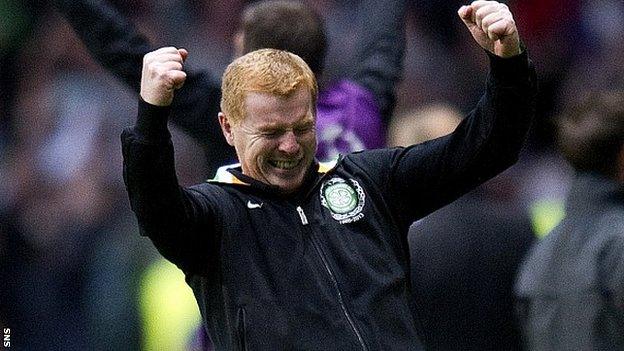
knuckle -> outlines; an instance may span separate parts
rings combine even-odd
[[[505,26],[515,26],[515,21],[514,23],[513,19],[507,18],[503,20],[505,21],[504,22]]]
[[[160,65],[156,65],[154,68],[154,76],[160,79],[164,79],[167,77],[168,73],[168,71]]]
[[[514,24],[515,24],[515,20],[513,16],[510,14],[507,16],[506,16],[508,20]]]
[[[157,65],[153,64],[154,63],[150,63],[145,67],[147,68],[147,72],[152,76],[157,76],[158,72],[158,68]]]
[[[173,79],[179,77],[179,72],[181,71],[171,70],[170,70],[165,73],[165,74],[168,78]]]

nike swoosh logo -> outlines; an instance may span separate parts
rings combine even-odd
[[[263,204],[264,203],[253,203],[250,201],[247,202],[247,206],[250,210],[251,209],[261,208]]]

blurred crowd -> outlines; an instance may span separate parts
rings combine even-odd
[[[122,128],[133,123],[137,107],[135,95],[105,72],[91,58],[64,19],[43,0],[0,0],[0,199],[0,326],[12,328],[12,341],[28,349],[105,350],[150,349],[149,332],[168,340],[181,340],[177,347],[192,344],[194,328],[160,326],[163,322],[148,320],[159,301],[172,292],[154,290],[154,276],[165,277],[166,267],[151,275],[159,257],[148,240],[140,236],[124,190],[119,136]],[[620,0],[507,0],[514,14],[522,38],[538,70],[540,89],[537,118],[520,162],[463,202],[493,200],[498,207],[526,215],[534,235],[544,235],[559,219],[571,172],[555,150],[552,122],[564,102],[583,92],[606,88],[624,88],[624,3]],[[409,8],[404,78],[399,87],[394,122],[403,133],[413,125],[413,136],[390,132],[390,145],[416,141],[424,114],[441,116],[428,122],[443,130],[450,117],[466,113],[479,99],[487,71],[487,56],[475,45],[456,14],[461,1],[413,1]],[[134,21],[156,46],[175,45],[189,49],[188,66],[212,70],[218,76],[233,57],[231,43],[244,0],[216,1],[116,0],[111,2]],[[350,26],[355,0],[316,0],[308,2],[324,16],[330,37],[325,82],[348,68],[354,33]],[[177,174],[182,185],[194,184],[210,178],[197,144],[184,134],[174,131]],[[186,324],[195,326],[199,319],[181,316]],[[463,216],[459,207],[452,216]],[[197,313],[192,301],[189,310]]]

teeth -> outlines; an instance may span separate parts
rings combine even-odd
[[[300,161],[280,161],[274,160],[270,162],[274,167],[287,170],[291,169],[297,166],[299,162]]]

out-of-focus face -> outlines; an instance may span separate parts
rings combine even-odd
[[[276,186],[284,193],[291,193],[295,191],[302,185],[306,172],[313,161],[316,149],[315,113],[311,104],[311,94],[307,89],[300,87],[287,97],[282,97],[268,93],[250,92],[245,98],[245,118],[237,124],[229,124],[225,115],[220,114],[220,119],[226,138],[230,144],[234,146],[242,167],[243,174],[267,184]]]
[[[235,34],[233,38],[233,50],[234,58],[240,57],[240,56],[244,55],[244,35],[242,30],[238,30]]]

